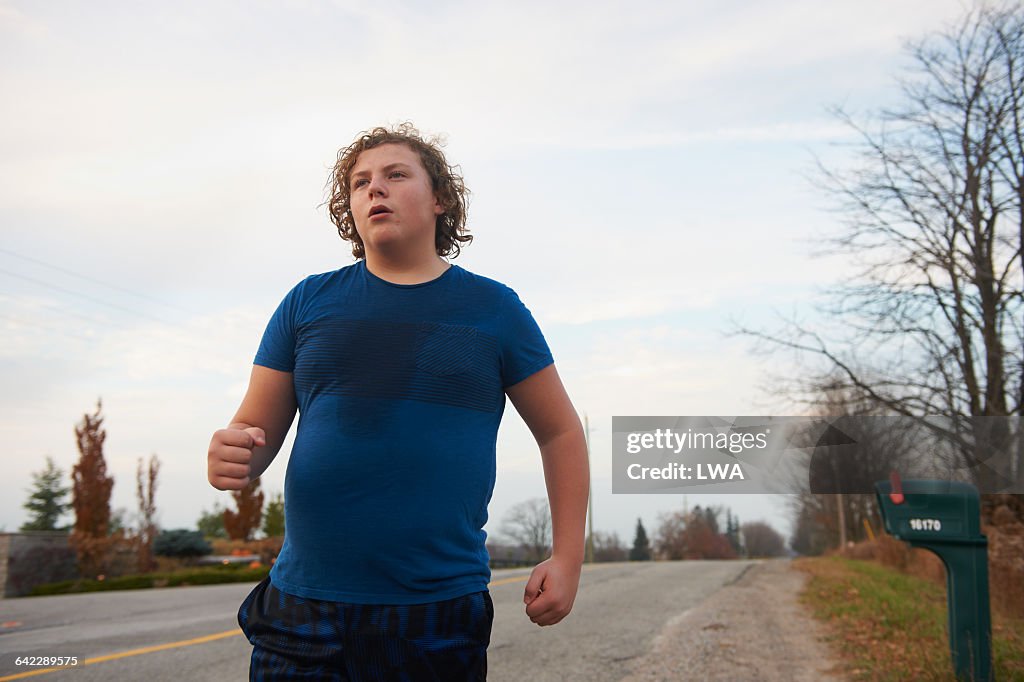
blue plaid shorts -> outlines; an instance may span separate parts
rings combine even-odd
[[[443,601],[410,605],[368,605],[306,599],[277,590],[267,578],[256,586],[241,605],[238,614],[239,625],[253,646],[249,680],[256,682],[284,680],[319,680],[365,682],[473,682],[486,680],[486,655],[493,619],[493,604],[488,592],[483,591]]]

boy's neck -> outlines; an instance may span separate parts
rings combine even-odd
[[[366,252],[366,268],[374,275],[393,284],[419,284],[436,279],[448,269],[451,265],[435,254],[431,254],[431,258],[423,258],[415,260],[388,258],[379,254]]]

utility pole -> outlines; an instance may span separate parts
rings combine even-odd
[[[590,483],[588,486],[588,530],[586,544],[586,555],[585,559],[587,563],[593,563],[594,559],[593,534],[593,495],[592,472],[590,462],[590,431],[588,414],[584,413],[585,437],[586,449],[588,464],[588,476]]]
[[[836,496],[838,508],[839,540],[839,548],[841,552],[846,547],[847,539],[844,497],[842,493],[838,493]]]

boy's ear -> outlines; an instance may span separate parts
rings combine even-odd
[[[434,210],[434,214],[438,216],[444,214],[445,210],[441,202],[438,198],[436,194],[434,196],[435,201]]]

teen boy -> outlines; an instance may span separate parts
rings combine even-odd
[[[534,569],[523,592],[526,614],[539,626],[556,624],[571,611],[579,581],[589,480],[583,432],[538,326],[512,289],[446,262],[471,238],[466,232],[465,187],[438,147],[407,124],[395,129],[373,128],[340,152],[332,176],[329,210],[342,238],[351,241],[356,264],[305,279],[286,296],[269,323],[256,357],[248,390],[229,427],[213,434],[208,455],[208,481],[220,490],[238,490],[263,473],[277,453],[298,409],[301,415],[286,475],[286,539],[269,578],[254,589],[239,610],[239,621],[253,645],[251,679],[484,680],[493,609],[487,590],[490,575],[483,528],[494,482],[496,434],[507,394],[540,446],[553,524],[553,555]]]

